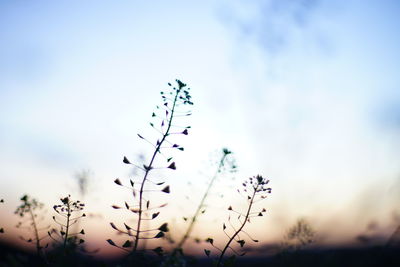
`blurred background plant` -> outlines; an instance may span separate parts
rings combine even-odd
[[[236,172],[237,166],[232,156],[232,152],[226,148],[222,149],[221,157],[214,175],[210,180],[208,184],[207,188],[198,205],[195,211],[193,216],[188,218],[186,217],[182,218],[186,221],[189,221],[189,224],[185,233],[181,238],[176,247],[176,249],[181,249],[190,236],[197,221],[198,217],[206,212],[206,201],[217,179],[226,171],[231,172]]]
[[[303,249],[312,244],[315,240],[316,233],[309,222],[304,218],[299,218],[294,225],[290,227],[285,235],[284,235],[282,244],[281,246],[283,251],[294,251]]]
[[[44,204],[40,202],[36,199],[29,196],[25,194],[20,199],[22,203],[15,211],[15,215],[16,214],[21,217],[21,221],[19,221],[16,227],[22,229],[26,229],[34,236],[32,237],[26,238],[22,236],[19,237],[26,242],[35,244],[37,254],[43,259],[45,260],[45,254],[43,249],[48,247],[48,244],[42,247],[41,241],[48,238],[47,234],[42,235],[41,232],[50,228],[50,225],[43,227],[39,226],[41,222],[42,224],[45,218],[44,213]]]
[[[209,180],[206,189],[200,199],[192,217],[183,217],[183,220],[189,224],[186,226],[186,230],[177,243],[170,254],[163,263],[163,266],[185,266],[188,259],[189,260],[195,260],[192,258],[184,258],[184,252],[183,247],[188,239],[192,239],[196,243],[200,243],[203,238],[191,236],[200,216],[205,213],[208,207],[207,200],[213,189],[218,179],[222,177],[226,178],[224,174],[231,173],[235,173],[237,170],[237,165],[234,157],[232,151],[226,148],[222,148],[218,154],[219,157],[215,171],[211,178]],[[175,242],[171,236],[172,235],[167,235],[166,237],[170,243],[174,244]],[[224,184],[227,185],[226,180]],[[198,191],[198,188],[195,189]]]

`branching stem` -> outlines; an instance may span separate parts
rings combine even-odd
[[[196,220],[200,213],[200,212],[204,205],[206,199],[215,181],[218,176],[218,174],[221,170],[224,164],[225,159],[228,154],[224,152],[218,165],[217,169],[206,190],[198,206],[194,215],[191,219],[190,224],[186,232],[180,241],[177,246],[177,249],[183,248],[182,247],[187,240],[189,238],[195,224]]]
[[[259,185],[255,186],[257,187],[254,187],[254,191],[251,198],[247,212],[244,220],[239,229],[234,233],[225,246],[218,260],[217,267],[219,267],[221,266],[223,257],[226,251],[230,246],[231,243],[235,238],[242,230],[248,221],[248,220],[253,203],[255,195],[256,195]]]
[[[138,221],[136,230],[135,242],[133,248],[133,252],[136,252],[137,250],[140,237],[143,209],[142,204],[143,206],[143,200],[144,186],[147,179],[149,173],[152,168],[154,160],[155,160],[157,153],[159,153],[162,145],[166,139],[169,134],[171,127],[177,100],[181,88],[177,88],[171,111],[170,117],[167,129],[162,138],[158,143],[149,163],[147,168],[145,168],[145,172],[141,185],[139,193],[139,200]]]

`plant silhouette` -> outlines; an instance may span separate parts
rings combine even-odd
[[[33,198],[31,198],[25,194],[20,199],[22,203],[20,206],[18,206],[14,213],[21,217],[21,221],[19,221],[16,227],[19,228],[24,228],[33,233],[33,237],[27,239],[21,236],[19,237],[23,240],[29,243],[34,243],[35,245],[37,254],[44,259],[44,255],[43,248],[48,246],[43,247],[40,242],[47,237],[47,235],[41,236],[40,232],[49,228],[51,226],[43,227],[39,227],[38,223],[44,219],[43,215],[40,217],[39,211],[43,211],[44,204]]]
[[[1,234],[5,232],[3,227],[0,227],[0,232]],[[4,200],[2,199],[0,199],[0,203],[4,203]]]
[[[228,157],[232,154],[232,152],[226,148],[222,148],[222,154],[220,159],[216,170],[215,173],[211,179],[204,194],[201,199],[195,211],[193,216],[189,219],[189,224],[185,234],[184,234],[176,247],[177,249],[181,249],[190,236],[196,223],[198,218],[201,214],[205,212],[205,203],[208,196],[214,184],[224,168]],[[236,166],[235,164],[231,164],[230,169],[232,171],[236,171]]]
[[[250,222],[251,218],[262,216],[266,211],[265,207],[259,211],[253,212],[252,209],[254,204],[267,198],[267,195],[271,193],[271,188],[268,186],[269,180],[259,175],[252,177],[242,183],[243,189],[237,191],[247,200],[247,209],[245,213],[242,213],[229,206],[228,209],[233,215],[228,217],[228,224],[232,230],[231,234],[227,233],[227,224],[224,222],[222,226],[224,234],[229,238],[223,249],[221,249],[214,245],[214,239],[210,238],[206,240],[209,243],[220,252],[220,254],[216,263],[216,266],[232,266],[237,255],[244,256],[245,252],[241,253],[237,252],[232,246],[233,241],[237,242],[240,246],[240,248],[243,248],[246,242],[241,238],[241,234],[244,234],[254,242],[260,242],[252,237],[244,230],[245,225]],[[235,253],[224,262],[223,260],[228,248],[232,250]],[[232,217],[236,218],[238,226],[235,227],[231,221]],[[210,250],[205,249],[205,254],[210,257]]]
[[[122,229],[111,222],[111,227],[121,234],[131,237],[121,245],[117,245],[113,240],[109,239],[106,241],[111,245],[133,254],[139,251],[140,240],[145,240],[156,239],[164,237],[164,233],[169,231],[167,223],[162,223],[159,227],[151,229],[145,229],[143,224],[147,221],[151,221],[157,218],[160,213],[159,209],[167,205],[166,204],[154,205],[148,196],[150,192],[170,193],[170,185],[165,185],[165,181],[159,181],[150,180],[150,173],[156,169],[165,169],[176,170],[176,164],[170,156],[167,157],[163,152],[164,150],[175,149],[183,151],[183,147],[170,141],[169,136],[179,134],[188,135],[189,126],[182,127],[175,124],[176,117],[185,117],[191,115],[185,106],[193,105],[190,94],[190,89],[181,80],[176,80],[177,88],[168,83],[170,90],[166,92],[162,91],[161,94],[163,104],[157,107],[156,111],[152,113],[152,118],[158,121],[157,127],[154,121],[150,122],[150,126],[158,132],[159,138],[153,143],[138,133],[139,138],[151,144],[154,150],[148,163],[141,166],[133,163],[125,156],[122,162],[134,166],[143,173],[142,178],[136,181],[130,180],[128,186],[124,185],[118,178],[114,180],[115,184],[129,189],[132,192],[134,204],[125,202],[124,208],[136,215],[137,221],[136,226],[131,226],[125,223]],[[161,154],[165,159],[165,165],[160,167],[156,165],[156,158]],[[160,256],[163,252],[162,247],[157,247],[152,250]],[[122,207],[117,205],[113,205],[113,209],[121,209]]]
[[[78,222],[82,217],[86,217],[85,212],[81,215],[76,215],[76,217],[72,216],[83,210],[85,205],[78,200],[75,201],[71,200],[71,196],[69,195],[60,199],[62,204],[52,206],[55,211],[61,219],[61,220],[55,216],[52,217],[55,222],[60,226],[60,230],[53,229],[47,233],[55,242],[59,244],[61,243],[65,254],[70,251],[72,251],[80,244],[84,243],[84,240],[82,238],[78,238],[79,235],[84,235],[85,233],[84,228],[79,232],[70,233],[71,227]]]
[[[315,234],[315,232],[308,221],[303,218],[299,218],[293,226],[289,228],[283,240],[284,240],[282,245],[284,250],[300,250],[314,242]]]

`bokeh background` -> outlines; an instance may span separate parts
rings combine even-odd
[[[110,206],[130,197],[112,182],[117,177],[125,181],[135,172],[122,162],[123,155],[133,159],[149,156],[152,148],[137,138],[136,133],[152,135],[148,123],[155,106],[161,103],[159,92],[178,77],[192,88],[193,115],[183,121],[191,127],[190,134],[180,139],[186,151],[174,154],[178,168],[176,172],[166,172],[164,177],[171,185],[170,204],[161,218],[176,226],[174,235],[178,236],[184,224],[180,218],[192,214],[215,166],[216,152],[225,146],[234,152],[239,171],[234,175],[220,180],[207,204],[211,211],[203,215],[194,234],[202,239],[212,235],[223,238],[220,232],[225,210],[230,204],[241,205],[234,191],[246,177],[259,174],[270,178],[273,193],[265,203],[269,213],[248,227],[264,245],[279,243],[288,228],[299,218],[305,217],[318,234],[316,242],[321,245],[360,245],[360,234],[383,245],[400,223],[400,137],[400,55],[399,20],[400,4],[396,0],[374,1],[278,0],[252,1],[10,1],[0,1],[0,197],[6,201],[0,206],[1,224],[7,232],[1,237],[16,243],[19,235],[14,225],[18,219],[13,212],[25,192],[49,206],[48,217],[52,215],[51,207],[68,193],[87,202],[87,212],[94,214],[84,222],[89,246],[102,249],[103,254],[117,253],[104,240],[116,236],[108,223],[127,218]],[[88,183],[84,197],[80,192],[76,177],[86,169]],[[197,247],[201,254],[207,244]]]

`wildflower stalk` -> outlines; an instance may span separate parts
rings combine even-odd
[[[0,227],[0,233],[4,233],[4,228]],[[4,200],[2,199],[0,199],[0,203],[4,203]]]
[[[139,194],[139,204],[138,219],[136,231],[136,236],[134,245],[133,250],[135,253],[137,250],[138,244],[141,231],[142,216],[143,210],[143,198],[144,186],[146,182],[149,172],[152,170],[153,164],[157,154],[160,152],[160,149],[170,132],[171,127],[174,116],[175,109],[178,96],[180,92],[179,88],[176,92],[173,103],[173,107],[172,107],[170,115],[167,129],[162,138],[158,143],[154,152],[152,156],[149,164],[145,169],[144,177],[143,178],[140,189]]]
[[[257,240],[252,238],[248,233],[243,230],[246,224],[250,223],[250,219],[255,217],[264,216],[263,214],[267,210],[264,208],[260,211],[253,212],[252,209],[255,203],[259,202],[266,198],[267,194],[271,193],[271,188],[267,187],[269,180],[266,179],[259,175],[251,177],[242,184],[244,188],[238,191],[247,201],[248,205],[247,210],[245,214],[235,210],[230,205],[228,210],[235,213],[235,217],[238,215],[237,219],[239,223],[239,227],[236,229],[231,222],[231,215],[228,219],[229,224],[233,230],[233,234],[229,235],[226,231],[227,227],[225,223],[223,223],[223,229],[224,233],[229,239],[222,250],[215,246],[213,238],[208,238],[206,241],[212,245],[215,248],[221,252],[218,258],[216,266],[219,267],[229,263],[232,264],[235,259],[235,255],[243,256],[246,252],[239,254],[231,245],[234,240],[239,244],[242,249],[245,244],[245,240],[241,239],[240,234],[243,233],[254,242],[260,242]],[[224,256],[228,249],[229,247],[234,253],[223,265]],[[204,250],[207,256],[210,256],[210,250]]]
[[[73,219],[72,215],[76,212],[79,212],[83,210],[85,205],[78,200],[76,201],[71,200],[71,196],[69,195],[59,200],[63,203],[60,205],[54,205],[53,208],[58,215],[66,220],[65,223],[58,220],[55,215],[53,218],[54,222],[60,226],[60,230],[53,229],[47,233],[54,241],[61,243],[65,254],[69,246],[73,249],[75,248],[74,246],[78,244],[83,244],[84,240],[80,238],[78,242],[78,235],[83,235],[86,233],[83,229],[79,232],[73,233],[70,232],[71,226],[78,223],[79,219],[86,216],[84,212],[82,215],[77,215]],[[52,235],[58,236],[56,237]]]
[[[35,237],[37,253],[40,255],[41,254],[41,250],[40,241],[38,230],[35,218],[35,216],[29,204],[28,206],[28,210],[31,218],[32,224],[34,231],[33,230]]]
[[[139,245],[142,245],[142,250],[144,250],[143,245],[146,240],[161,238],[165,236],[164,233],[169,231],[167,223],[162,224],[160,227],[153,229],[145,229],[144,222],[156,219],[160,213],[154,210],[166,206],[163,204],[158,206],[150,205],[150,201],[147,197],[147,193],[154,191],[165,193],[171,193],[169,184],[161,189],[154,190],[147,185],[160,186],[165,182],[156,182],[149,179],[150,172],[155,169],[161,169],[156,164],[157,155],[160,154],[165,157],[161,150],[169,148],[182,151],[185,149],[177,144],[171,143],[168,139],[169,135],[178,134],[188,135],[188,126],[178,132],[173,132],[172,129],[181,128],[180,126],[174,125],[175,117],[190,116],[191,112],[179,111],[178,108],[181,104],[186,105],[186,104],[193,105],[189,92],[190,88],[186,88],[186,84],[182,83],[180,80],[176,80],[178,86],[166,94],[162,90],[163,107],[156,106],[164,112],[166,116],[159,116],[153,112],[152,117],[156,117],[161,119],[161,128],[156,127],[151,121],[150,126],[162,135],[154,144],[139,134],[139,138],[149,143],[155,148],[148,164],[142,164],[143,168],[136,164],[131,163],[125,156],[123,160],[124,164],[130,164],[142,171],[144,176],[137,182],[130,180],[130,186],[123,185],[118,178],[113,182],[132,191],[135,204],[134,206],[125,202],[126,209],[137,215],[136,227],[132,227],[125,223],[123,228],[118,228],[112,221],[110,224],[112,228],[122,234],[128,235],[130,239],[121,245],[117,245],[112,239],[105,240],[111,245],[134,254],[139,250]],[[169,165],[165,168],[176,170],[175,162],[171,162],[172,156],[165,159]],[[152,250],[160,256],[163,252],[160,246]],[[115,209],[121,209],[122,207],[115,205],[111,205]],[[169,82],[168,86],[173,86]],[[157,235],[154,231],[158,231]]]
[[[71,213],[70,204],[68,200],[67,205],[67,215],[66,230],[65,232],[63,245],[64,249],[65,250],[67,243],[68,236],[69,232],[70,222]]]
[[[221,266],[222,260],[226,251],[230,246],[231,242],[232,243],[242,230],[248,221],[251,209],[254,203],[254,198],[258,189],[259,185],[257,185],[257,186],[253,192],[245,217],[241,225],[237,230],[231,237],[227,243],[222,251],[220,256],[219,257],[217,265],[218,267]]]
[[[18,214],[22,219],[26,215],[28,216],[29,226],[24,226],[25,221],[21,221],[17,224],[17,228],[26,228],[30,230],[33,234],[34,238],[30,238],[26,240],[25,238],[21,237],[20,238],[30,243],[34,242],[36,249],[36,251],[39,256],[45,258],[42,250],[43,248],[39,242],[46,237],[40,237],[39,231],[47,228],[38,229],[37,213],[35,213],[35,210],[39,210],[43,208],[44,204],[39,202],[35,199],[31,199],[28,195],[24,195],[20,200],[23,201],[21,205],[16,208],[15,214]]]
[[[191,218],[189,226],[183,237],[182,237],[177,246],[177,249],[181,249],[189,237],[193,229],[197,219],[200,214],[202,208],[204,207],[205,201],[207,198],[215,181],[217,180],[218,175],[221,171],[224,165],[227,156],[232,153],[232,152],[225,148],[223,150],[223,154],[220,160],[217,168],[215,173],[210,182],[192,218]]]

